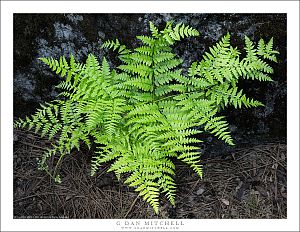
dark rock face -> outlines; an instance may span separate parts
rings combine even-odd
[[[241,81],[240,85],[248,95],[265,103],[265,107],[237,110],[230,108],[224,112],[231,125],[232,134],[237,144],[252,144],[264,141],[286,141],[286,106],[287,102],[286,53],[286,14],[14,14],[14,116],[23,117],[34,112],[39,103],[52,100],[58,94],[54,86],[59,82],[59,78],[40,62],[37,58],[50,56],[57,58],[62,55],[68,56],[72,53],[79,61],[85,61],[88,54],[92,53],[101,59],[105,55],[114,64],[119,64],[111,53],[99,49],[104,40],[117,38],[129,47],[133,47],[139,42],[135,39],[135,35],[149,34],[148,24],[150,20],[160,28],[164,27],[166,21],[172,20],[176,23],[181,22],[195,27],[200,33],[200,37],[187,39],[174,46],[176,53],[184,60],[183,67],[187,67],[193,62],[201,59],[202,55],[211,45],[215,43],[228,31],[231,35],[231,40],[233,45],[239,48],[243,47],[243,40],[245,35],[256,42],[261,38],[268,40],[273,36],[275,48],[280,52],[277,64],[271,64],[274,68],[273,83],[267,83],[252,81]],[[203,149],[213,154],[223,153],[232,150],[216,139],[208,136],[205,139],[209,148]]]

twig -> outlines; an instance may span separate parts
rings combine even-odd
[[[124,218],[126,218],[132,209],[136,202],[139,197],[139,195],[137,195],[137,196],[131,205],[129,209],[125,215]]]
[[[26,145],[31,146],[29,147],[34,147],[40,149],[44,151],[45,150],[47,150],[47,148],[43,147],[30,143],[29,143],[22,141],[18,141],[18,142],[23,144]]]

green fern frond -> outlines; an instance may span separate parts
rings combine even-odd
[[[64,77],[70,68],[70,67],[67,62],[65,58],[66,57],[60,57],[60,59],[58,60],[56,60],[51,57],[52,58],[39,58],[40,60],[49,66],[49,69],[50,67],[52,71],[56,72],[56,74],[60,74],[63,78]]]
[[[175,41],[179,41],[184,38],[187,37],[195,36],[199,36],[199,32],[195,29],[187,25],[187,26],[182,23],[178,23],[173,29],[171,24],[168,24],[163,32],[163,37],[170,45],[174,44]]]
[[[159,31],[155,25],[150,22],[150,36],[141,35],[136,37],[143,45],[130,49],[120,43],[118,39],[104,42],[100,48],[115,50],[121,63],[115,71],[111,69],[105,57],[100,62],[94,55],[89,54],[85,63],[78,63],[71,54],[70,58],[60,57],[57,61],[53,58],[40,58],[52,71],[64,78],[56,87],[62,91],[60,95],[65,99],[43,104],[32,116],[14,121],[14,128],[27,128],[55,140],[51,148],[42,155],[39,161],[39,169],[44,170],[58,182],[62,181],[58,171],[62,159],[76,149],[78,150],[84,145],[91,147],[92,141],[98,146],[91,162],[91,176],[105,163],[109,161],[111,165],[108,171],[114,172],[118,179],[126,175],[125,183],[134,188],[139,195],[152,206],[155,212],[159,212],[159,201],[161,194],[165,195],[172,205],[175,205],[176,190],[174,158],[186,163],[202,178],[202,171],[199,144],[204,143],[198,137],[204,132],[208,132],[229,145],[235,145],[229,130],[229,124],[221,114],[225,108],[231,106],[235,108],[264,106],[261,102],[247,97],[243,90],[238,88],[238,80],[245,79],[264,81],[272,81],[273,69],[267,61],[277,61],[277,51],[273,50],[273,37],[267,44],[261,39],[257,45],[245,36],[245,55],[230,44],[230,33],[223,36],[219,42],[207,49],[200,61],[193,62],[187,70],[182,68],[183,61],[173,52],[171,45],[187,37],[199,36],[199,31],[182,23],[176,24],[168,22],[163,30]],[[58,156],[59,160],[53,171],[47,164],[51,156]]]
[[[159,32],[156,26],[151,22],[149,22],[150,32],[151,30],[152,35],[154,38],[158,38],[159,34]]]
[[[131,51],[127,49],[125,45],[120,44],[119,40],[117,38],[115,41],[111,40],[109,40],[103,43],[101,47],[101,48],[112,49],[113,51],[117,51],[118,53],[122,55],[122,54],[126,54]]]
[[[274,62],[277,62],[276,54],[279,54],[279,52],[275,50],[273,50],[273,36],[267,44],[266,45],[263,39],[260,39],[258,45],[258,52],[257,54],[263,57],[263,58],[268,59]]]

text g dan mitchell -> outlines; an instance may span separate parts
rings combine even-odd
[[[130,221],[124,220],[126,221],[118,221],[115,223],[119,226],[183,226],[184,224],[184,222],[179,220],[156,220],[152,221],[144,220],[139,221],[139,220]]]

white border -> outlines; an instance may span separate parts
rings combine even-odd
[[[61,231],[66,230],[71,231],[85,231],[120,230],[116,220],[86,219],[77,220],[73,219],[13,219],[13,165],[12,161],[13,147],[13,136],[12,132],[13,112],[13,13],[176,13],[288,13],[288,138],[288,219],[274,220],[235,219],[227,220],[181,220],[185,225],[180,227],[180,231],[193,231],[197,230],[214,231],[239,231],[243,230],[274,231],[285,231],[298,230],[299,214],[299,118],[299,14],[299,2],[282,1],[270,2],[257,1],[253,2],[224,1],[212,2],[197,1],[173,2],[167,1],[141,2],[137,1],[129,2],[122,1],[104,2],[91,1],[77,2],[72,1],[66,2],[59,1],[51,2],[38,1],[26,2],[22,1],[14,2],[1,1],[1,20],[1,135],[1,223],[1,229],[7,231],[35,231],[52,230]]]

